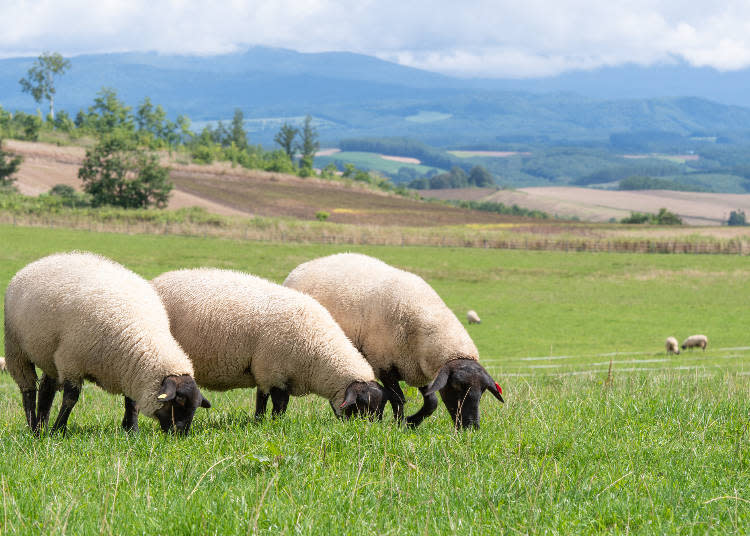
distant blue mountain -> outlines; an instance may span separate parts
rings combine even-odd
[[[186,113],[194,122],[229,119],[237,107],[244,111],[252,142],[270,143],[281,121],[310,114],[316,118],[324,143],[357,136],[404,136],[443,146],[492,146],[503,140],[537,139],[564,142],[601,142],[614,133],[645,131],[673,132],[683,136],[749,136],[750,116],[750,95],[743,90],[750,84],[750,70],[727,73],[680,64],[649,67],[628,66],[585,72],[573,72],[550,78],[515,80],[460,79],[399,65],[368,56],[341,52],[306,54],[282,49],[255,47],[244,52],[214,56],[188,56],[141,53],[86,55],[71,58],[72,68],[58,82],[57,108],[73,114],[90,106],[101,87],[114,87],[123,101],[134,107],[147,96],[155,103],[162,104],[172,117]],[[35,58],[0,59],[0,107],[34,112],[38,107],[29,95],[20,92],[19,82]]]
[[[561,92],[571,92],[592,98],[608,100],[621,99],[646,99],[664,97],[698,97],[729,105],[750,106],[750,69],[724,72],[708,67],[693,67],[683,62],[677,62],[668,64],[659,64],[647,67],[631,64],[615,67],[605,67],[589,71],[571,71],[553,77],[522,79],[482,80],[475,82],[479,87],[506,90],[529,91],[538,93]]]

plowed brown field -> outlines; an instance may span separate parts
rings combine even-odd
[[[362,185],[310,178],[303,179],[295,176],[232,167],[226,163],[207,165],[181,164],[167,159],[166,154],[163,158],[171,169],[171,178],[176,186],[168,208],[199,206],[213,213],[225,215],[252,215],[286,217],[312,220],[318,211],[330,212],[329,220],[335,222],[374,225],[424,226],[499,223],[518,219],[485,212],[464,210],[415,200],[373,190]],[[80,147],[61,147],[50,144],[5,140],[4,148],[25,157],[17,178],[17,185],[23,194],[36,195],[47,191],[56,184],[66,184],[80,190],[81,184],[77,176],[78,169],[85,156],[85,149]]]

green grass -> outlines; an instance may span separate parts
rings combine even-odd
[[[396,174],[400,168],[404,167],[416,170],[422,176],[432,169],[438,169],[438,171],[446,171],[442,169],[424,165],[399,162],[382,158],[379,154],[366,152],[342,151],[329,156],[316,157],[315,162],[316,167],[324,167],[328,162],[339,161],[354,164],[357,168],[366,170],[379,171],[386,174]]]
[[[593,254],[415,247],[348,247],[278,244],[167,236],[137,236],[0,226],[0,291],[20,267],[50,252],[82,248],[108,255],[148,278],[173,268],[206,265],[247,270],[280,282],[300,261],[347,249],[371,254],[426,277],[463,321],[466,309],[477,309],[484,323],[469,328],[486,366],[504,388],[506,405],[484,396],[481,431],[453,432],[443,407],[415,431],[400,430],[388,419],[381,423],[335,421],[326,401],[313,396],[292,400],[286,417],[256,425],[248,419],[254,393],[244,390],[207,394],[215,407],[198,413],[189,438],[163,437],[155,422],[142,416],[140,433],[130,438],[119,430],[123,401],[88,383],[71,417],[68,437],[34,439],[25,429],[18,390],[9,375],[0,374],[0,533],[142,534],[317,533],[367,534],[630,533],[642,534],[747,533],[750,525],[750,430],[750,364],[746,315],[750,281],[747,258],[730,256]],[[709,335],[709,350],[665,357],[662,344],[668,334],[681,338],[700,331]],[[416,390],[408,389],[408,412],[417,408]]]

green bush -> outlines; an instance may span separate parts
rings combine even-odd
[[[747,226],[746,216],[744,211],[740,210],[731,211],[727,224],[729,226]]]
[[[677,215],[669,211],[665,208],[661,208],[658,214],[651,214],[635,212],[632,212],[630,216],[622,219],[620,223],[629,224],[643,224],[666,225],[682,225],[682,219]]]
[[[205,145],[198,145],[193,148],[190,154],[191,158],[196,162],[202,164],[211,164],[214,160],[214,153],[211,148]]]

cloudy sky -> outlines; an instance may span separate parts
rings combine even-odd
[[[717,3],[697,0],[494,0],[281,0],[208,2],[195,0],[0,0],[0,11],[5,22],[0,33],[0,57],[35,55],[46,49],[68,55],[99,52],[148,50],[170,53],[214,54],[239,50],[251,45],[282,47],[306,52],[347,51],[368,54],[407,65],[460,76],[507,77],[547,76],[573,69],[588,69],[631,62],[646,65],[663,62],[685,61],[696,66],[710,66],[723,71],[750,67],[750,0],[723,0]]]

